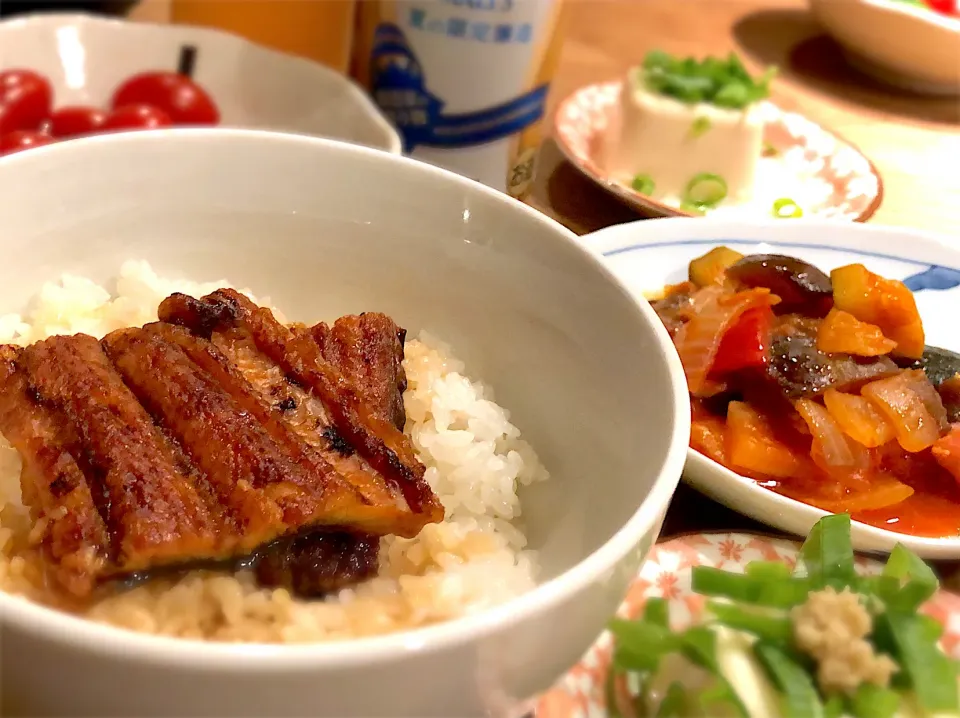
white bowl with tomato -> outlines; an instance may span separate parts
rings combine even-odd
[[[811,8],[816,18],[845,49],[850,60],[857,68],[886,83],[925,94],[952,95],[960,94],[960,9],[957,0],[810,0]]]
[[[89,134],[177,126],[224,126],[268,129],[316,135],[400,153],[400,137],[359,87],[339,74],[316,63],[264,48],[226,32],[202,28],[152,25],[73,14],[41,14],[0,21],[0,155]]]

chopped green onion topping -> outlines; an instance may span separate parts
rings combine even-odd
[[[656,50],[649,53],[642,64],[638,76],[648,91],[675,99],[688,104],[703,102],[730,109],[742,109],[769,96],[769,84],[776,72],[773,67],[756,78],[750,75],[738,57],[732,53],[725,59],[707,57],[702,60],[674,57],[662,51]]]
[[[772,213],[774,217],[783,219],[792,218],[798,218],[802,216],[803,212],[800,206],[793,200],[789,198],[781,198],[774,201]]]
[[[683,201],[697,207],[704,208],[714,207],[727,196],[727,184],[721,176],[710,173],[699,173],[690,180],[684,192]]]
[[[690,133],[693,138],[697,138],[703,135],[711,129],[712,125],[711,120],[703,116],[699,116],[691,123]]]
[[[650,196],[655,190],[655,182],[650,175],[641,173],[636,175],[631,182],[631,187],[636,191],[642,194]]]
[[[762,157],[774,157],[780,154],[779,150],[770,142],[764,141],[763,146],[761,153]]]

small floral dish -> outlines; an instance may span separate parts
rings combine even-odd
[[[871,162],[852,145],[801,115],[784,111],[768,101],[757,102],[755,116],[763,125],[762,135],[763,149],[751,181],[752,195],[746,202],[709,209],[707,215],[745,218],[774,216],[786,218],[798,216],[863,222],[874,213],[882,198],[882,182]],[[609,160],[609,136],[622,124],[623,104],[621,97],[629,80],[600,83],[581,87],[561,103],[554,117],[554,136],[566,159],[584,175],[628,205],[649,216],[696,216],[701,213],[673,197],[653,197],[647,187],[614,168]],[[694,135],[699,130],[693,121]]]
[[[400,154],[401,138],[357,84],[320,64],[262,47],[231,33],[199,27],[138,23],[78,14],[43,13],[16,17],[0,22],[0,71],[15,69],[30,70],[48,79],[56,105],[105,107],[120,83],[136,73],[178,71],[187,57],[192,79],[206,90],[219,110],[219,124],[226,127],[275,130],[326,137]]]
[[[923,94],[949,96],[960,94],[960,15],[956,0],[810,0],[811,11],[830,35],[843,46],[852,65],[886,84]]]
[[[649,599],[664,599],[668,605],[672,629],[683,630],[699,622],[704,616],[708,599],[692,590],[692,571],[693,567],[706,567],[743,574],[748,563],[756,561],[785,563],[792,571],[799,558],[800,544],[790,540],[743,533],[703,533],[683,536],[654,546],[640,570],[618,614],[622,619],[639,617]],[[541,696],[535,711],[536,718],[603,718],[616,713],[607,709],[608,676],[614,642],[612,634],[606,631],[580,662],[560,680],[553,690]],[[921,609],[944,627],[940,645],[948,656],[960,656],[960,596],[940,590]],[[874,575],[881,571],[882,564],[872,559],[857,557],[856,563],[857,574]]]

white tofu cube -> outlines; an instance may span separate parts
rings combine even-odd
[[[762,152],[764,117],[762,103],[755,103],[742,110],[727,109],[704,103],[686,104],[672,98],[650,93],[632,73],[623,86],[618,110],[611,119],[604,148],[605,169],[613,177],[628,182],[638,174],[649,175],[655,184],[654,197],[678,203],[692,178],[704,172],[719,175],[727,184],[727,197],[723,204],[748,202],[752,197],[758,163]]]

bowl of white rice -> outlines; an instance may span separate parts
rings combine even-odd
[[[30,514],[20,497],[20,455],[0,440],[0,692],[4,715],[191,716],[430,716],[515,715],[581,657],[612,615],[656,536],[682,470],[689,430],[689,404],[682,368],[664,329],[642,298],[634,297],[571,232],[521,203],[441,169],[378,151],[321,139],[259,131],[184,129],[94,137],[0,159],[0,215],[7,262],[0,264],[0,343],[26,345],[53,335],[82,333],[96,336],[157,320],[157,304],[175,291],[200,296],[217,288],[236,288],[286,322],[315,322],[363,312],[385,312],[407,331],[404,356],[406,432],[444,509],[444,521],[428,525],[414,538],[384,537],[375,577],[317,599],[259,585],[244,571],[190,570],[99,593],[88,604],[59,609],[36,600],[37,579],[16,548],[30,541]]]

